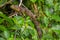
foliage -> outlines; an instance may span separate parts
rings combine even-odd
[[[35,28],[35,24],[31,21],[30,17],[24,13],[23,14],[21,13],[20,15],[16,15],[11,18],[11,17],[8,16],[12,13],[14,13],[14,9],[13,11],[10,7],[12,5],[18,5],[19,4],[19,0],[14,0],[10,3],[6,5],[6,3],[10,0],[0,0],[0,40],[15,40],[13,39],[20,40],[38,40],[39,38],[38,39],[38,34]],[[60,40],[60,0],[23,0],[23,4],[29,9],[37,16],[37,20],[39,21],[40,25],[41,28],[43,32],[43,36],[42,36],[41,40]],[[22,15],[21,16],[21,14],[22,14]]]

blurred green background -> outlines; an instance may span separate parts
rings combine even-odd
[[[9,14],[14,13],[12,12],[16,12],[9,7],[12,5],[19,5],[19,0],[13,0],[12,1],[11,3],[10,1],[10,3],[6,5],[7,2],[12,0],[1,0],[0,1],[0,40],[39,40],[37,32],[35,28],[35,26],[33,22],[31,20],[29,16],[24,13],[20,15],[15,16],[11,18],[10,19]],[[60,0],[23,0],[23,4],[31,11],[37,16],[37,20],[40,22],[40,26],[43,32],[43,36],[42,36],[41,40],[60,40]],[[19,13],[18,11],[17,13]]]

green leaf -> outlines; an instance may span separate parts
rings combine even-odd
[[[32,21],[31,22],[30,17],[27,17],[26,19],[26,23],[32,27],[34,27],[34,25]]]
[[[3,31],[8,30],[4,27],[6,26],[0,25],[0,30]]]
[[[29,0],[34,3],[38,0]]]
[[[46,26],[47,27],[49,23],[49,19],[46,17],[44,17],[44,22]]]
[[[0,16],[4,19],[10,24],[13,25],[13,23],[12,19],[8,17],[4,14],[1,12],[0,11]]]
[[[51,15],[51,14],[48,8],[45,9],[45,13],[49,18]]]
[[[0,40],[5,40],[5,39],[0,37]]]
[[[4,5],[7,1],[8,0],[0,0],[0,7]]]
[[[51,28],[51,29],[57,33],[60,34],[60,25],[57,25]]]
[[[8,31],[4,31],[4,36],[7,40],[8,39],[10,34],[9,33]]]
[[[60,22],[60,16],[58,15],[52,15],[52,18],[50,19],[53,19],[58,22]]]
[[[37,37],[37,33],[35,29],[29,26],[28,25],[28,30],[31,35],[32,35],[32,39],[37,40],[38,40]]]
[[[13,4],[17,5],[18,3],[19,5],[19,0],[13,0],[12,3]]]
[[[0,25],[4,20],[5,19],[0,18]]]
[[[53,5],[53,0],[45,0],[46,4],[48,7],[52,7]]]
[[[14,40],[14,39],[13,35],[9,35],[12,36],[7,39],[9,40]]]
[[[24,24],[24,19],[23,18],[19,16],[15,16],[13,19],[14,23],[20,27],[20,26]]]

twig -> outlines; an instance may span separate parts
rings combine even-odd
[[[22,4],[22,0],[20,0],[19,8]]]

